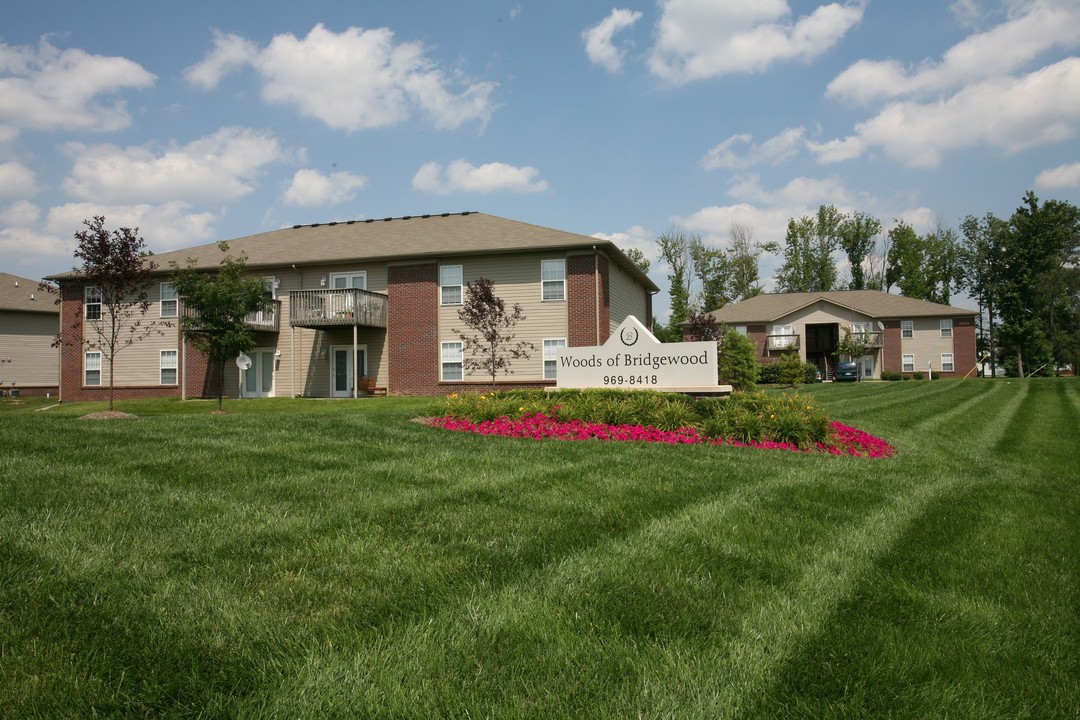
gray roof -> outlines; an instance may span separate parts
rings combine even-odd
[[[54,289],[39,290],[39,281],[0,272],[0,310],[59,314],[59,307],[55,304],[56,294]]]
[[[610,241],[534,225],[477,212],[463,212],[300,225],[229,240],[229,252],[234,255],[245,254],[248,268],[338,263],[430,259],[448,255],[599,249],[651,291],[660,289]],[[197,259],[200,267],[213,268],[219,263],[221,255],[216,242],[154,255],[161,271],[170,271],[170,261],[185,267],[189,258]],[[63,273],[51,277],[59,279],[76,277],[78,273]]]
[[[977,311],[905,297],[875,290],[852,290],[846,291],[786,293],[763,294],[721,308],[710,313],[718,322],[732,324],[772,322],[819,301],[823,301],[873,318],[955,317],[961,315],[978,315]]]

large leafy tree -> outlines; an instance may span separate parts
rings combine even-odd
[[[885,277],[887,287],[896,286],[904,296],[948,305],[957,270],[958,239],[954,231],[939,224],[936,230],[924,236],[919,236],[911,226],[901,220],[888,232],[891,242],[888,255],[888,266]]]
[[[876,243],[876,238],[881,233],[882,225],[880,220],[862,212],[855,212],[841,220],[839,228],[839,244],[848,258],[851,276],[850,290],[862,290],[869,288],[867,266]],[[873,267],[868,276],[873,277]]]
[[[493,387],[500,371],[504,374],[512,374],[511,362],[520,359],[529,359],[531,351],[535,351],[535,344],[515,340],[515,329],[518,323],[526,319],[519,303],[508,310],[504,301],[495,294],[492,280],[482,278],[466,283],[466,298],[457,315],[468,331],[455,330],[463,344],[463,368],[466,372],[481,371],[490,376]]]
[[[749,337],[729,327],[723,335],[718,354],[718,373],[720,382],[731,385],[736,390],[752,390],[758,381],[760,368],[756,355],[757,348],[755,342]]]
[[[164,335],[163,328],[170,325],[167,321],[147,320],[145,316],[150,306],[148,291],[154,281],[152,273],[158,266],[147,256],[145,240],[138,236],[138,229],[122,227],[111,231],[106,228],[104,216],[96,216],[91,220],[84,220],[86,229],[75,233],[78,243],[74,255],[82,264],[74,269],[83,285],[85,298],[95,302],[86,302],[84,311],[65,334],[63,327],[57,338],[57,344],[80,344],[84,351],[98,351],[108,366],[108,410],[114,410],[114,367],[116,356],[126,348],[154,334]]]
[[[956,281],[957,289],[968,293],[978,303],[982,350],[989,354],[992,375],[997,373],[997,351],[995,330],[998,319],[1000,289],[1003,282],[1004,263],[1002,256],[1008,223],[988,212],[982,219],[968,215],[961,224],[961,238],[958,244]]]
[[[182,300],[184,311],[181,316],[180,325],[183,338],[208,357],[210,367],[217,373],[217,408],[221,412],[224,387],[224,372],[228,361],[256,346],[255,330],[244,320],[250,314],[271,309],[271,300],[267,294],[263,278],[246,274],[246,260],[244,256],[235,257],[228,254],[228,244],[224,242],[218,244],[223,257],[215,271],[197,267],[197,261],[191,258],[183,269],[173,262],[172,282]]]
[[[840,247],[841,229],[844,219],[843,215],[833,206],[822,205],[816,214],[789,220],[784,250],[784,262],[777,272],[777,285],[782,292],[799,292],[830,291],[836,289],[837,271],[832,254]]]
[[[775,243],[762,245],[755,242],[753,227],[734,221],[729,228],[730,243],[728,248],[727,269],[730,275],[728,286],[731,302],[738,302],[760,294],[764,289],[759,276],[759,258],[763,251],[776,252]],[[706,306],[705,310],[715,310]]]
[[[669,320],[666,328],[658,328],[656,334],[659,340],[677,342],[682,340],[682,326],[689,318],[691,307],[690,283],[694,275],[691,248],[693,238],[680,230],[672,230],[656,238],[660,257],[668,266],[669,293],[670,303]]]

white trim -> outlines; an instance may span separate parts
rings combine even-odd
[[[103,305],[102,288],[99,286],[84,286],[84,310],[83,315],[84,319],[93,321],[102,319],[103,313]],[[91,317],[89,310],[92,306],[97,306],[97,312],[95,316]],[[91,295],[96,295],[96,299],[92,299]]]
[[[440,265],[439,272],[440,300],[440,305],[445,306],[458,306],[463,304],[463,267],[460,263],[453,265]],[[447,301],[447,290],[451,290],[456,288],[457,292],[457,297],[456,301]],[[446,278],[445,272],[456,270],[456,277]]]
[[[369,358],[367,344],[345,345],[338,345],[330,346],[329,359],[330,397],[354,397],[358,394],[357,389],[358,378],[367,375]],[[337,352],[346,352],[345,382],[347,387],[343,390],[336,388]],[[354,374],[354,356],[348,355],[355,350],[357,353],[363,351],[363,367],[358,367]]]
[[[560,302],[566,300],[566,258],[541,259],[541,302]]]
[[[939,319],[939,337],[944,338],[953,338],[953,323],[952,319]]]
[[[914,372],[916,368],[915,365],[915,354],[902,354],[902,372]],[[910,363],[907,361],[910,357]]]
[[[440,381],[460,381],[464,380],[463,356],[463,343],[460,341],[449,341],[440,343]],[[452,366],[457,365],[459,377],[446,377],[446,370],[448,365]]]
[[[178,385],[179,365],[178,351],[175,349],[164,349],[159,351],[159,384],[170,386]],[[166,382],[164,374],[166,370],[172,370],[174,374],[173,378],[171,382]],[[171,353],[171,363],[165,360]]]
[[[83,385],[89,387],[98,387],[102,385],[102,353],[99,351],[84,351],[83,376]],[[92,383],[88,381],[88,372],[98,372],[97,382]],[[89,362],[91,356],[96,356],[96,363]]]
[[[557,380],[557,368],[558,350],[566,348],[566,338],[542,339],[542,375],[544,380]],[[552,371],[550,376],[548,372],[548,363],[551,363]]]
[[[955,366],[954,353],[941,353],[940,359],[942,372],[955,372]]]
[[[367,271],[350,271],[344,272],[329,273],[329,289],[347,289],[351,288],[362,289],[367,289]],[[335,279],[344,278],[347,283],[341,287],[334,286]],[[352,281],[357,278],[363,279],[360,285],[352,284]]]
[[[912,339],[914,336],[914,320],[900,320],[901,332],[901,339]]]
[[[176,318],[178,315],[178,294],[174,286],[169,282],[161,282],[159,290],[159,317],[164,318]],[[166,313],[166,303],[171,303],[171,313]]]

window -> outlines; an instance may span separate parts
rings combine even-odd
[[[444,342],[441,346],[441,360],[442,380],[448,381],[463,380],[462,342]]]
[[[160,368],[160,384],[165,385],[173,385],[177,384],[177,350],[161,350],[159,366]]]
[[[161,283],[160,288],[160,317],[165,318],[170,318],[177,317],[178,311],[178,296],[176,290],[171,283]]]
[[[463,274],[461,265],[442,265],[440,270],[441,305],[458,305],[462,304],[462,294]]]
[[[101,386],[101,353],[97,351],[87,351],[84,356],[84,385],[89,386]]]
[[[902,372],[915,372],[915,363],[914,354],[903,354],[902,357]]]
[[[941,353],[941,370],[944,372],[950,372],[954,371],[954,358],[953,353]]]
[[[941,338],[952,338],[952,319],[943,319],[939,321],[939,332]]]
[[[901,338],[913,338],[913,321],[907,320],[901,320]]]
[[[565,280],[566,272],[564,259],[555,259],[553,260],[542,260],[541,274],[542,278],[542,301],[560,301],[565,299]]]
[[[102,317],[102,292],[100,287],[94,286],[89,286],[84,288],[84,297],[85,319],[90,320],[100,320]]]
[[[545,339],[543,342],[543,358],[544,380],[551,380],[557,379],[557,363],[559,350],[566,347],[566,343],[565,339],[555,339],[549,340]]]
[[[736,325],[731,327],[738,333],[745,336],[748,335],[747,325]]]
[[[330,286],[334,289],[347,289],[351,288],[360,289],[366,289],[366,285],[367,271],[355,271],[357,272],[335,273],[331,273],[330,278]],[[275,296],[274,285],[274,278],[266,278],[268,294],[273,298]]]

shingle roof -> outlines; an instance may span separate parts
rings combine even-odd
[[[815,302],[822,301],[875,318],[901,318],[976,315],[977,311],[915,299],[874,290],[854,290],[850,291],[783,293],[762,294],[724,307],[710,313],[719,323],[740,324],[775,321]]]
[[[660,289],[643,273],[610,241],[534,225],[477,212],[463,212],[301,225],[229,240],[229,254],[245,254],[249,268],[277,266],[430,258],[454,254],[481,254],[596,248],[602,250],[615,262],[654,293]],[[186,267],[188,257],[197,259],[201,267],[216,267],[221,255],[216,242],[159,254],[153,257],[163,271],[168,271],[170,261]],[[76,273],[64,273],[52,277],[59,279],[74,277]]]
[[[44,292],[40,290],[38,281],[0,272],[0,310],[31,312],[58,313],[60,308],[55,304],[56,296],[54,290],[48,289]]]

